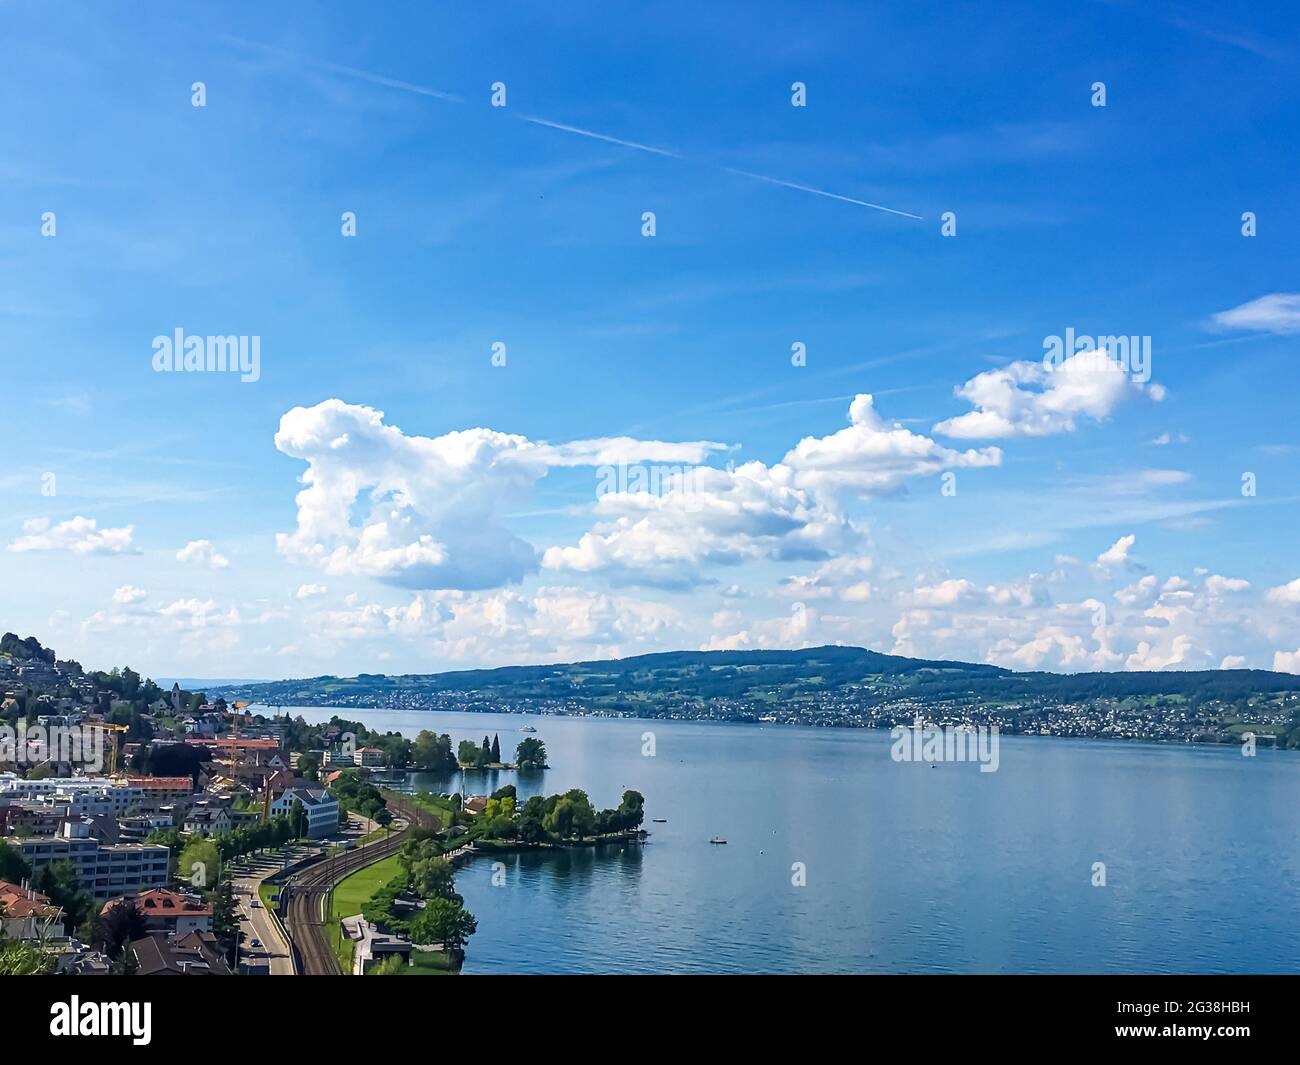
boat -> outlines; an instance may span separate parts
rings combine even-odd
[[[721,844],[726,844],[727,840],[724,838],[714,836],[709,842],[716,845]]]
[[[520,727],[519,731],[526,733],[535,733],[536,729],[530,725],[525,725]]]
[[[653,818],[652,821],[654,823],[667,823],[667,819]]]

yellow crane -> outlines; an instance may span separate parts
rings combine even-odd
[[[113,776],[116,772],[119,745],[116,734],[129,731],[128,726],[122,725],[98,722],[86,722],[84,727],[110,732],[111,748],[108,775]]]

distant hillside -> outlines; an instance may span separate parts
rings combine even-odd
[[[585,706],[726,699],[765,702],[797,699],[819,693],[847,692],[864,699],[912,697],[923,700],[986,699],[993,701],[1039,699],[1060,702],[1169,696],[1196,702],[1208,700],[1236,701],[1267,693],[1300,692],[1300,676],[1256,670],[1181,671],[1063,674],[1012,671],[997,666],[906,658],[853,647],[825,646],[800,650],[667,652],[613,660],[405,675],[361,674],[350,679],[331,676],[222,687],[223,694],[265,703],[341,701],[350,706],[370,697],[381,706],[387,694],[470,694],[502,700],[562,700]]]

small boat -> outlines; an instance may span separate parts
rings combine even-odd
[[[709,840],[710,844],[718,845],[727,843],[727,840],[724,838],[716,836]]]
[[[526,733],[535,733],[536,729],[530,725],[525,725],[520,727],[519,731]]]
[[[654,823],[667,823],[667,819],[653,818],[652,821]]]

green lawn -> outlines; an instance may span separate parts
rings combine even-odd
[[[334,889],[328,938],[335,955],[345,973],[351,973],[354,945],[342,935],[340,919],[361,913],[364,905],[377,891],[400,873],[399,858],[395,855],[357,871],[344,879]],[[455,971],[448,956],[440,952],[417,952],[412,953],[414,963],[400,970],[400,975],[448,975]]]
[[[401,871],[395,855],[361,869],[345,878],[334,888],[330,918],[329,939],[336,957],[346,973],[351,973],[353,944],[343,936],[339,922],[342,918],[352,916],[361,912],[364,905],[377,891]]]
[[[258,895],[264,907],[269,911],[273,910],[277,908],[277,904],[271,901],[273,895],[279,894],[279,885],[270,883],[263,881],[258,885]]]

